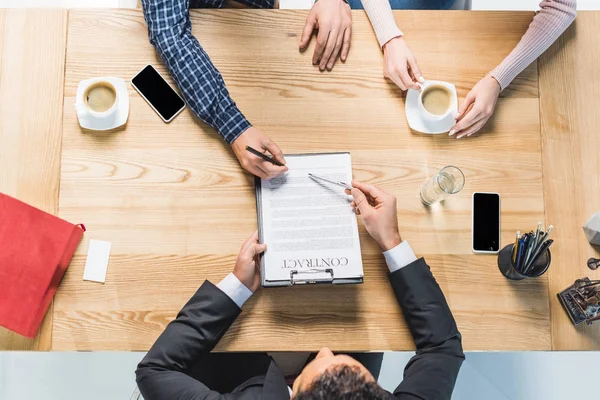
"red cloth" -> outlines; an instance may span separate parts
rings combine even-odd
[[[82,237],[84,229],[6,195],[0,193],[0,325],[27,337],[34,338],[59,284]]]

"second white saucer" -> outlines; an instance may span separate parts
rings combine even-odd
[[[439,81],[428,81],[429,84],[437,84],[445,87],[450,91],[452,100],[450,111],[446,117],[442,119],[432,119],[430,115],[420,106],[419,101],[420,91],[409,89],[406,97],[405,110],[407,121],[411,129],[420,132],[428,134],[439,134],[448,132],[455,123],[454,117],[458,109],[458,99],[455,85],[447,82]]]

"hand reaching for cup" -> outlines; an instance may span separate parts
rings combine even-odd
[[[346,194],[351,194],[354,199],[351,204],[357,214],[362,216],[366,229],[373,238],[379,245],[383,251],[389,250],[401,243],[401,239],[398,228],[397,216],[396,199],[394,196],[372,185],[353,180],[352,183],[352,189],[346,189]]]
[[[500,85],[496,79],[491,76],[487,76],[479,81],[468,94],[457,112],[456,123],[450,130],[449,135],[451,136],[456,135],[457,140],[466,136],[470,136],[479,131],[486,123],[494,112],[497,101],[501,91]]]
[[[416,59],[408,45],[402,37],[395,37],[390,40],[383,46],[384,58],[384,76],[394,82],[398,87],[404,91],[408,89],[419,89],[419,83],[425,82]]]

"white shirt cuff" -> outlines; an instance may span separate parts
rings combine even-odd
[[[219,282],[216,286],[222,291],[229,297],[241,308],[246,301],[253,295],[252,291],[245,286],[233,273],[229,273],[223,280]]]
[[[417,260],[417,258],[414,253],[407,241],[403,241],[403,242],[391,249],[383,253],[387,263],[390,273],[392,273],[404,267]]]

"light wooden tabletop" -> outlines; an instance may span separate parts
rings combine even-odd
[[[194,32],[224,77],[231,94],[248,118],[277,142],[288,153],[311,151],[351,151],[355,177],[380,186],[398,196],[398,215],[402,237],[429,262],[457,320],[467,350],[600,349],[599,328],[572,328],[554,295],[580,276],[599,277],[581,264],[593,252],[580,228],[600,202],[597,126],[593,88],[598,82],[598,41],[594,34],[600,15],[581,13],[575,27],[540,61],[540,80],[534,63],[502,95],[495,116],[480,136],[459,140],[410,132],[403,114],[404,97],[382,74],[382,56],[364,13],[353,12],[353,40],[349,60],[324,74],[310,64],[312,49],[302,54],[296,50],[306,11],[192,11]],[[89,229],[56,295],[52,315],[36,341],[26,341],[0,330],[0,349],[107,350],[147,350],[205,278],[215,283],[231,271],[241,242],[257,227],[252,177],[242,171],[227,144],[187,110],[166,126],[129,85],[130,117],[126,127],[104,134],[81,130],[73,106],[77,82],[90,77],[115,76],[128,80],[149,62],[169,76],[149,42],[141,10],[71,10],[68,19],[68,47],[64,66],[67,12],[48,11],[0,11],[0,190],[54,213],[58,199],[58,167],[61,163],[59,215],[74,223],[84,222]],[[244,307],[244,311],[216,350],[315,350],[325,345],[335,350],[406,350],[414,347],[389,285],[383,257],[360,223],[366,283],[357,286],[284,288],[259,291]],[[533,13],[437,12],[395,12],[426,77],[455,82],[460,98],[511,50],[530,23]],[[555,224],[556,241],[550,273],[537,280],[511,282],[498,273],[495,256],[472,255],[470,248],[471,192],[492,190],[502,195],[502,243],[509,244],[516,230],[532,229],[539,220]],[[465,171],[467,186],[442,207],[429,210],[419,202],[419,186],[438,169],[452,163]],[[113,245],[106,284],[81,281],[89,238],[111,241]],[[62,98],[64,69],[64,107],[62,153],[59,144],[63,104],[53,101],[34,114],[11,93],[50,93]]]
[[[531,227],[544,218],[537,69],[535,65],[525,71],[500,101],[495,119],[481,136],[458,141],[445,135],[431,136],[410,132],[403,114],[404,99],[401,92],[382,77],[382,56],[369,23],[362,12],[354,12],[353,40],[349,60],[322,74],[310,62],[311,50],[300,54],[298,44],[306,13],[298,11],[224,11],[193,11],[194,32],[223,75],[233,98],[249,119],[289,153],[321,151],[351,151],[355,177],[378,185],[398,196],[398,217],[403,238],[409,241],[417,254],[425,256],[447,297],[463,336],[466,350],[551,349],[547,278],[521,282],[507,281],[498,271],[495,256],[474,256],[470,249],[471,195],[474,191],[498,191],[502,197],[502,243],[509,243],[517,229]],[[73,106],[76,84],[84,78],[107,75],[129,79],[149,62],[168,75],[149,42],[140,10],[96,11],[70,11],[65,82],[64,127],[59,215],[70,221],[87,224],[86,237],[113,242],[106,285],[81,281],[87,245],[81,244],[56,296],[52,344],[53,350],[146,350],[206,278],[215,283],[231,271],[242,241],[257,227],[252,177],[242,171],[224,140],[186,111],[167,126],[132,88],[128,126],[107,134],[85,132],[78,126]],[[244,307],[244,312],[219,344],[217,350],[315,350],[326,344],[336,350],[407,350],[414,346],[386,276],[388,272],[380,252],[361,225],[360,232],[366,282],[359,286],[322,286],[260,290]],[[397,12],[426,77],[455,82],[461,97],[511,50],[531,21],[533,13]],[[420,185],[440,168],[451,163],[460,167],[466,175],[465,189],[440,208],[426,209],[419,200]]]
[[[66,34],[68,15],[67,10],[38,10],[0,9],[0,191],[30,204],[52,214],[57,214],[60,176],[60,159],[62,128],[62,106]],[[0,349],[28,349],[49,350],[51,345],[52,312],[48,312],[36,339],[30,340],[0,328]]]
[[[587,276],[593,280],[600,279],[600,270],[592,271],[586,266],[589,257],[600,258],[600,247],[595,248],[587,242],[582,227],[592,214],[600,210],[600,120],[598,113],[600,102],[598,91],[600,84],[600,35],[598,29],[600,22],[600,12],[579,12],[577,21],[540,60],[540,102],[542,122],[544,185],[546,204],[545,212],[547,221],[555,225],[552,266],[549,273],[552,326],[552,348],[559,350],[600,350],[600,322],[590,326],[584,325],[574,328],[555,294],[573,284],[574,280]]]

